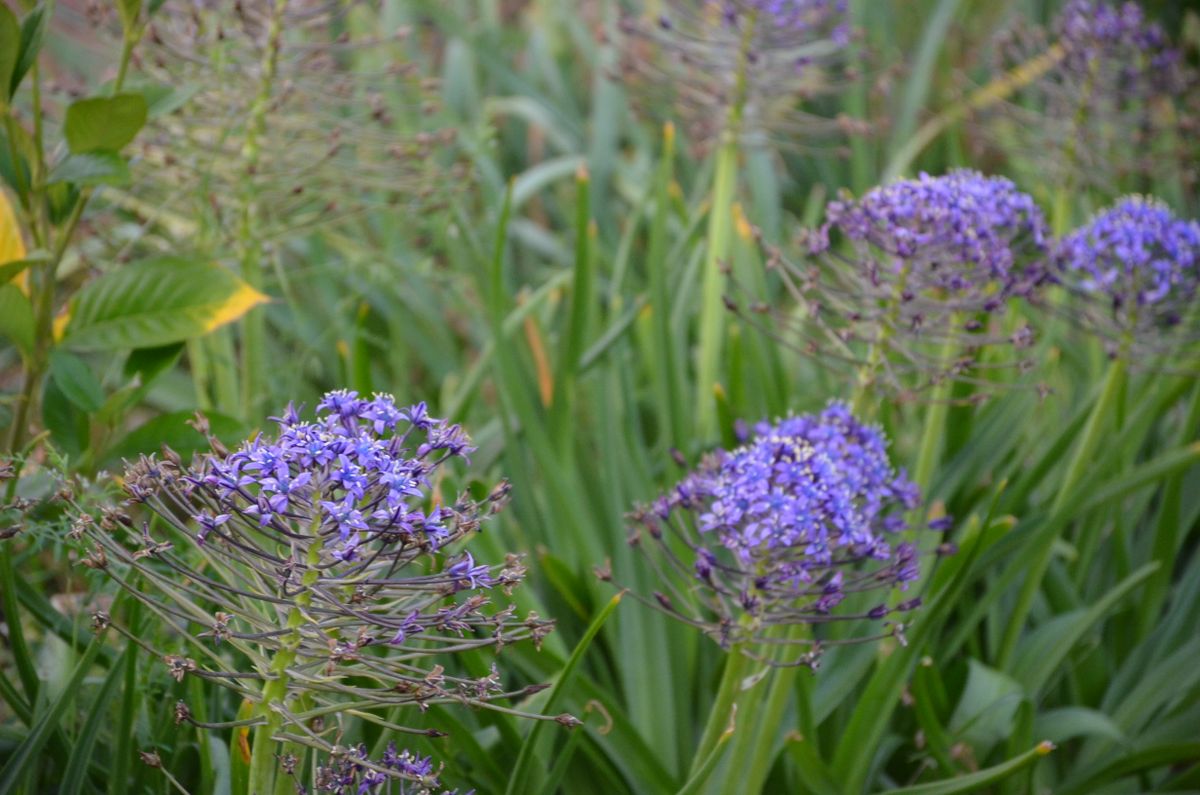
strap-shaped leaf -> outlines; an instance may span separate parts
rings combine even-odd
[[[107,274],[84,287],[77,298],[63,338],[63,345],[86,350],[117,349],[162,346],[200,336],[239,318],[252,308],[269,299],[225,268],[215,263],[195,262],[180,258],[163,258],[134,263]]]

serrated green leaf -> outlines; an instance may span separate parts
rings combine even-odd
[[[50,374],[64,395],[73,405],[87,413],[95,412],[103,405],[105,398],[103,388],[87,364],[80,358],[66,351],[60,349],[50,352]]]
[[[131,176],[128,164],[120,155],[112,151],[97,150],[91,152],[69,155],[52,169],[47,178],[47,184],[62,183],[71,183],[79,185],[125,185],[130,182]]]
[[[137,348],[168,345],[200,336],[237,319],[267,298],[227,269],[215,263],[195,262],[180,258],[164,258],[134,263],[120,268],[86,285],[77,296],[63,340],[65,346],[86,350]]]
[[[0,285],[0,334],[8,339],[27,357],[31,355],[34,347],[35,333],[33,312],[29,300],[19,288],[12,284]]]
[[[67,109],[64,125],[64,132],[70,151],[75,155],[99,150],[118,151],[131,142],[144,125],[148,115],[147,103],[142,95],[135,93],[123,93],[108,97],[93,97],[74,102]]]

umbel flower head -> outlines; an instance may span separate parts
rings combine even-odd
[[[276,420],[278,433],[256,436],[231,453],[220,447],[186,468],[175,454],[138,460],[125,474],[129,503],[146,505],[159,520],[123,538],[113,532],[122,521],[84,523],[96,546],[89,565],[103,569],[163,621],[179,646],[170,652],[156,651],[177,679],[194,674],[230,687],[256,703],[268,682],[278,694],[270,708],[281,709],[285,724],[320,747],[304,720],[304,711],[336,712],[341,703],[356,701],[378,709],[453,701],[481,707],[537,689],[507,692],[497,668],[482,676],[463,676],[453,654],[530,639],[539,644],[552,625],[533,614],[520,619],[502,597],[523,580],[525,569],[514,555],[501,565],[483,564],[462,547],[486,519],[500,510],[509,490],[504,482],[478,502],[467,494],[443,502],[438,495],[444,470],[473,450],[462,428],[430,416],[424,404],[399,408],[388,394],[365,400],[352,391],[327,393],[312,421],[290,407]]]
[[[1009,103],[996,106],[982,118],[984,137],[1006,149],[1015,166],[1029,176],[1030,184],[1090,186],[1112,195],[1141,187],[1138,178],[1161,176],[1184,179],[1185,186],[1195,185],[1197,163],[1192,142],[1197,131],[1196,75],[1160,25],[1150,20],[1139,3],[1098,0],[1069,0],[1048,29],[1013,26],[997,41],[995,72],[1015,76],[1036,62],[1047,66],[1027,73],[1037,78],[1025,82]]]
[[[798,299],[803,351],[827,361],[856,368],[864,386],[884,386],[905,396],[949,377],[989,384],[997,371],[1020,364],[1000,355],[980,356],[983,349],[1028,347],[1034,337],[1027,325],[1001,322],[999,318],[1013,300],[1031,297],[1044,278],[1044,260],[1049,250],[1049,237],[1043,215],[1031,197],[1019,191],[1010,180],[958,169],[944,176],[921,175],[872,189],[859,199],[844,197],[827,205],[825,225],[802,234],[800,243],[808,258],[800,264],[786,264],[776,255],[793,296]]]
[[[1114,352],[1147,354],[1164,353],[1182,354],[1180,343],[1195,339],[1198,325],[1195,303],[1200,283],[1200,222],[1176,218],[1166,204],[1151,198],[1130,195],[1065,237],[1055,251],[1055,277],[1076,294],[1075,316],[1086,330],[1102,335]]]
[[[637,103],[653,113],[670,107],[693,143],[706,146],[724,132],[741,135],[750,143],[774,142],[785,144],[807,143],[821,133],[858,131],[862,123],[826,117],[806,103],[835,89],[844,78],[840,62],[852,39],[846,0],[673,0],[654,6],[655,13],[624,17],[621,24],[623,38],[622,65],[626,81]],[[729,109],[739,107],[739,130],[728,130]]]
[[[892,603],[893,590],[903,590],[918,577],[917,547],[909,542],[893,543],[908,526],[904,515],[919,506],[919,491],[888,459],[886,439],[878,429],[858,422],[843,403],[833,403],[818,415],[791,416],[774,424],[758,424],[753,438],[736,450],[714,452],[668,493],[636,511],[630,543],[646,551],[664,587],[649,602],[707,633],[724,647],[765,638],[772,627],[869,618],[878,620],[916,608],[918,599]],[[862,611],[838,609],[848,595],[875,593],[874,604]],[[815,646],[801,661],[814,664],[821,639],[798,641]]]

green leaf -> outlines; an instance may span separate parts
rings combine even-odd
[[[145,98],[138,93],[123,93],[108,97],[94,97],[73,102],[67,109],[64,125],[64,133],[70,150],[74,155],[100,150],[118,151],[133,140],[147,120],[148,110]]]
[[[26,196],[30,188],[30,170],[29,163],[33,158],[35,149],[29,134],[19,125],[9,126],[0,124],[0,176],[19,196]],[[16,159],[12,158],[14,148],[16,152]],[[12,132],[14,140],[9,138]]]
[[[41,49],[52,12],[52,3],[37,5],[21,20],[19,54],[8,85],[10,98],[15,93],[21,81],[31,68]]]
[[[6,5],[0,3],[0,90],[5,104],[9,99],[12,93],[9,89],[12,83],[12,78],[17,66],[20,46],[20,26],[16,17]]]
[[[25,357],[31,356],[34,346],[35,334],[33,312],[29,300],[19,288],[12,284],[0,285],[0,334],[9,339]]]
[[[7,262],[0,266],[0,283],[5,283],[10,281],[22,272],[32,266],[46,262],[45,256],[32,256],[24,259]]]
[[[10,757],[8,762],[0,773],[0,792],[21,792],[21,782],[30,767],[42,759],[42,751],[47,741],[57,728],[64,715],[76,697],[85,677],[92,667],[97,656],[104,646],[104,639],[103,634],[95,636],[75,667],[70,680],[62,692],[44,712]],[[116,603],[123,602],[124,593],[117,595]]]
[[[85,286],[77,296],[63,342],[66,346],[87,350],[134,348],[162,346],[200,336],[237,319],[267,298],[221,265],[176,258],[163,258],[130,264],[107,274]]]
[[[108,718],[108,708],[124,670],[123,666],[113,666],[102,684],[99,692],[91,703],[88,717],[71,749],[71,755],[58,792],[67,795],[78,795],[85,790],[87,770],[95,748],[96,741],[103,728],[103,724]],[[136,651],[132,643],[126,647],[125,656],[133,655]]]
[[[598,632],[620,603],[622,593],[617,593],[596,616],[587,629],[558,675],[542,708],[543,712],[548,714],[557,709],[575,670]],[[536,745],[548,721],[538,721],[533,727],[521,747],[506,789],[507,795],[529,791]]]
[[[141,454],[157,453],[164,444],[173,449],[186,460],[194,453],[208,449],[207,439],[188,424],[195,414],[191,411],[178,411],[158,416],[137,427],[103,454],[104,463],[112,463],[135,458]],[[233,443],[244,437],[247,429],[239,420],[225,415],[206,412],[213,435],[227,443]]]
[[[974,746],[980,758],[996,743],[1008,736],[1011,730],[1013,718],[1024,694],[1023,688],[1007,674],[984,665],[973,659],[969,659],[969,672],[966,686],[950,722],[950,730]]]
[[[1107,590],[1104,597],[1090,608],[1082,608],[1053,618],[1028,635],[1019,647],[1012,669],[1012,677],[1022,684],[1030,697],[1036,697],[1073,647],[1088,630],[1097,623],[1123,598],[1152,574],[1158,567],[1158,563],[1151,563],[1142,567],[1114,587]]]
[[[984,792],[988,786],[1000,782],[1018,772],[1054,750],[1055,746],[1049,742],[1042,742],[1036,747],[1017,757],[987,769],[947,780],[898,789],[890,790],[893,795],[955,795]]]
[[[43,390],[42,413],[43,426],[50,432],[51,439],[60,450],[73,458],[81,455],[88,448],[89,426],[87,414],[79,410],[63,391],[54,379],[48,379]]]
[[[1127,737],[1108,715],[1093,709],[1082,707],[1064,707],[1045,712],[1037,716],[1034,724],[1036,735],[1044,737],[1056,743],[1061,743],[1081,737],[1099,737],[1124,745],[1128,743]]]
[[[105,398],[103,388],[87,364],[77,356],[62,350],[53,350],[50,355],[50,372],[51,376],[64,395],[73,405],[87,413],[95,412],[103,405]]]
[[[125,185],[130,182],[131,176],[128,164],[120,155],[113,151],[97,150],[91,152],[69,155],[52,169],[47,177],[47,184],[62,183],[72,183],[80,185]]]
[[[138,377],[144,385],[151,382],[164,372],[168,370],[180,359],[184,346],[183,342],[147,348],[141,348],[131,351],[123,366],[123,375],[128,379]]]

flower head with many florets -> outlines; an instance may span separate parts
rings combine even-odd
[[[905,589],[918,575],[916,546],[908,542],[894,543],[897,534],[908,526],[904,515],[919,505],[919,490],[888,460],[886,440],[878,429],[859,423],[843,403],[834,403],[818,415],[793,416],[773,424],[761,423],[747,444],[732,451],[718,450],[668,493],[633,514],[637,526],[630,542],[645,550],[661,574],[665,589],[653,595],[658,606],[707,632],[724,645],[761,637],[769,626],[819,623],[842,619],[881,618],[916,607],[917,601],[890,603],[892,589]],[[862,612],[836,610],[848,595],[878,590],[877,601]]]
[[[1058,245],[1055,257],[1056,276],[1080,298],[1077,316],[1088,330],[1104,335],[1117,350],[1123,347],[1145,352],[1174,350],[1181,337],[1192,340],[1198,327],[1194,304],[1200,285],[1200,222],[1178,219],[1163,202],[1134,195],[1120,201],[1068,235]]]
[[[310,421],[291,407],[276,419],[278,433],[257,435],[231,453],[213,438],[214,451],[188,466],[168,450],[162,458],[143,458],[129,468],[124,481],[130,504],[99,522],[80,524],[96,544],[88,563],[127,583],[134,573],[141,586],[128,589],[168,623],[169,635],[184,641],[179,653],[162,653],[173,676],[200,675],[255,699],[268,681],[290,724],[305,725],[304,709],[333,714],[343,702],[356,700],[379,709],[453,701],[481,706],[528,691],[505,692],[498,669],[473,677],[454,661],[454,653],[544,637],[552,625],[532,614],[518,619],[512,606],[494,605],[522,581],[526,569],[515,555],[499,566],[479,562],[463,546],[506,501],[509,486],[502,482],[480,501],[465,493],[450,502],[440,497],[454,460],[464,460],[473,449],[461,427],[430,416],[424,403],[400,408],[388,394],[366,399],[346,390],[327,394]],[[134,525],[124,511],[146,505],[161,521],[123,538],[113,531]],[[244,665],[225,657],[231,653],[247,660]],[[323,740],[304,730],[318,749]]]
[[[856,369],[862,388],[884,386],[902,395],[913,394],[951,377],[988,385],[998,380],[997,372],[1022,364],[1014,355],[979,355],[983,348],[1019,350],[1032,343],[1032,329],[997,321],[1013,301],[1033,297],[1043,280],[1050,237],[1042,214],[1033,199],[1008,180],[959,169],[943,176],[922,175],[870,190],[859,199],[845,197],[828,204],[825,225],[800,237],[806,260],[794,265],[775,255],[801,307],[786,319],[803,323],[800,345],[807,354]]]

